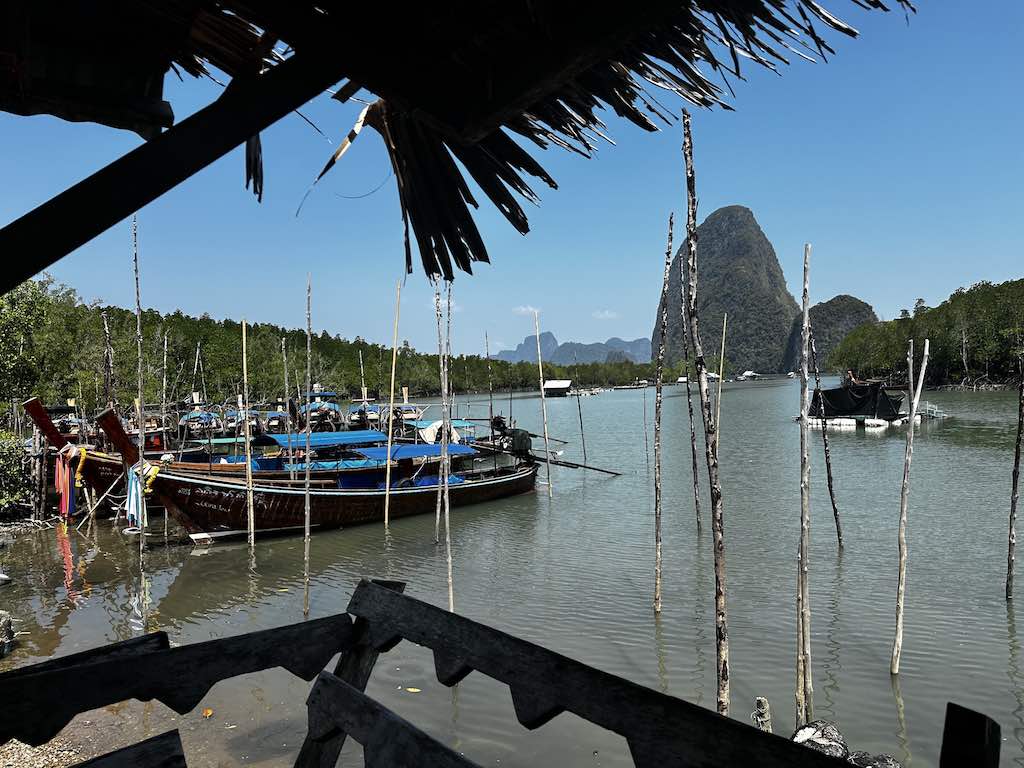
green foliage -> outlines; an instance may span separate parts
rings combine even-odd
[[[47,280],[28,282],[3,298],[0,314],[6,365],[2,370],[3,399],[16,402],[35,394],[49,404],[76,397],[88,413],[105,406],[102,311],[107,314],[114,360],[113,397],[121,404],[133,403],[137,386],[136,320],[133,310],[84,303],[73,289]],[[233,402],[242,388],[241,325],[233,319],[218,321],[205,314],[200,317],[146,310],[143,314],[144,393],[148,405],[161,403],[163,372],[163,339],[167,335],[167,402],[186,400],[192,391],[205,392],[208,400],[215,403]],[[351,340],[322,331],[312,338],[312,380],[346,395],[359,397],[361,352],[366,386],[372,395],[387,394],[391,348],[357,338]],[[305,331],[259,322],[248,327],[250,398],[253,403],[272,400],[284,394],[284,366],[280,342],[284,337],[288,360],[288,396],[305,387]],[[654,365],[625,361],[568,365],[544,364],[546,377],[578,379],[583,386],[610,386],[630,383],[639,378],[653,379]],[[406,340],[398,350],[396,390],[405,384],[415,397],[438,393],[439,367],[437,354],[418,353]],[[456,393],[488,391],[488,365],[483,356],[454,356],[450,365],[451,380]],[[536,362],[509,363],[492,359],[489,370],[495,392],[537,388]],[[666,369],[666,381],[682,374],[681,365]],[[194,373],[197,343],[201,350],[201,371]]]
[[[25,468],[26,454],[20,439],[16,436],[6,431],[0,431],[0,513],[4,513],[15,507],[29,503],[30,496],[30,483],[28,473]]]
[[[968,289],[960,288],[938,307],[928,308],[921,299],[916,303],[914,313],[904,312],[897,320],[862,326],[852,331],[829,357],[829,368],[840,370],[852,369],[860,376],[905,380],[907,339],[914,338],[916,354],[920,356],[925,337],[930,339],[930,358],[927,375],[929,384],[970,383],[1015,379],[1018,359],[1024,337],[1024,279],[997,284],[980,282]]]

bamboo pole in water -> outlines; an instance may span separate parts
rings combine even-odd
[[[365,381],[362,351],[361,348],[358,353],[360,369],[360,388],[361,396],[364,402],[364,406],[368,393]]]
[[[818,403],[818,418],[820,419],[826,469],[827,485],[834,517],[838,544],[838,548],[841,552],[844,547],[844,542],[840,517],[835,494],[829,441],[827,431],[827,426],[823,397],[819,394]],[[817,361],[817,355],[813,329],[810,334],[810,350],[816,386],[820,394],[822,390],[820,373]]]
[[[662,607],[662,470],[661,425],[664,365],[668,318],[667,296],[672,254],[673,224],[673,214],[669,213],[668,230],[663,279],[659,305],[660,309],[659,342],[655,370],[655,384],[656,390],[655,403],[654,444],[655,467],[654,484],[655,528],[655,583],[654,610],[656,614],[660,614]]]
[[[751,716],[755,726],[760,730],[768,733],[772,733],[772,717],[769,703],[767,698],[763,697],[755,697],[755,709]]]
[[[717,384],[716,405],[716,412],[715,421],[719,428],[719,436],[721,432],[720,427],[721,423],[720,418],[721,407],[722,387],[724,379],[724,369],[726,341],[727,323],[727,313],[723,313],[723,321],[721,345],[719,364],[719,376]]]
[[[804,248],[801,329],[800,410],[800,532],[797,561],[798,566],[796,603],[797,609],[797,654],[796,726],[800,727],[813,719],[813,689],[810,638],[809,557],[810,497],[809,420],[809,352],[810,347],[809,304],[809,277],[811,246],[806,243]]]
[[[291,468],[289,471],[289,479],[295,480],[294,458],[292,448],[292,428],[291,413],[288,408],[289,390],[288,363],[286,349],[286,336],[281,336],[281,347],[283,367],[284,392],[285,408],[286,430],[287,453]],[[301,407],[301,402],[297,402],[296,407]]]
[[[392,462],[391,458],[394,430],[394,396],[398,343],[398,332],[400,317],[401,282],[399,280],[396,284],[396,299],[393,328],[393,347],[390,377],[387,446],[387,452],[385,474],[385,491],[384,520],[386,530],[389,526],[391,472]]]
[[[684,330],[683,335],[684,369],[686,381],[688,416],[690,434],[692,473],[695,514],[698,534],[702,529],[699,484],[699,477],[693,404],[689,365],[689,349],[688,330],[689,326],[688,311],[684,295],[686,279],[683,267],[684,260],[680,254],[679,262],[680,266],[681,295],[680,300]]]
[[[304,616],[308,616],[310,600],[310,543],[311,521],[310,477],[311,465],[311,424],[309,403],[312,386],[311,360],[312,334],[311,311],[311,274],[307,272],[306,333],[306,381],[307,417],[305,421],[304,490],[304,548],[303,552],[304,574],[304,593],[303,610]]]
[[[439,466],[435,516],[434,539],[435,544],[440,543],[440,528],[443,500],[443,488],[441,480],[441,473],[444,469],[443,464],[444,458],[447,454],[448,437],[445,430],[446,426],[445,415],[447,408],[447,401],[445,381],[446,375],[445,349],[442,328],[442,315],[440,289],[439,283],[435,283],[435,308],[438,342],[439,380],[442,413],[440,434],[437,438],[441,447],[441,454]]]
[[[107,408],[113,405],[114,394],[113,371],[113,353],[110,329],[108,316],[105,310],[100,312],[103,327],[104,339],[104,395]]]
[[[450,508],[449,477],[451,469],[451,462],[448,450],[451,433],[451,401],[449,393],[450,334],[451,302],[451,282],[447,283],[447,305],[446,336],[441,346],[442,362],[442,428],[441,461],[439,477],[439,484],[443,497],[445,532],[445,547],[449,611],[454,611],[453,566],[450,527]],[[439,294],[437,298],[438,303],[437,312],[440,313]]]
[[[729,711],[730,685],[729,645],[727,623],[726,577],[722,491],[719,474],[717,425],[710,402],[707,373],[699,331],[697,309],[697,201],[692,153],[692,138],[689,112],[683,109],[684,144],[683,148],[687,196],[687,280],[684,284],[684,296],[687,308],[688,330],[694,353],[705,433],[706,453],[710,490],[715,581],[715,597],[717,712],[726,716]]]
[[[645,443],[645,458],[647,470],[649,473],[650,467],[650,457],[648,433],[647,412],[647,387],[646,383],[643,387],[642,402],[642,409],[643,431]]]
[[[544,385],[545,385],[541,352],[539,322],[539,314],[537,310],[534,310],[535,328],[535,337],[536,341],[542,412],[543,429],[545,448],[545,457],[550,458],[550,450],[548,426]],[[549,499],[552,497],[551,476],[550,462],[546,462],[546,468],[547,492]]]
[[[580,429],[581,442],[584,464],[588,462],[581,402],[580,387],[580,383],[578,371],[578,359],[576,351],[574,349],[574,376],[576,380],[576,397]]]
[[[491,364],[491,359],[489,353],[489,336],[485,330],[485,358],[487,362],[488,395],[489,397],[489,415],[488,419],[490,440],[493,448],[494,440],[494,411],[493,386]],[[493,459],[494,469],[497,470],[497,451],[493,452]]]
[[[136,411],[138,434],[139,466],[137,471],[140,485],[139,510],[139,540],[140,561],[145,549],[145,540],[147,521],[144,487],[144,458],[145,436],[143,378],[142,335],[142,320],[139,273],[137,228],[137,216],[133,216],[132,227],[134,280],[135,280],[136,317],[137,367],[137,388]]]
[[[165,329],[163,343],[162,377],[161,396],[161,425],[163,429],[163,434],[166,439],[167,433],[167,364],[168,340],[168,333]],[[168,519],[169,515],[166,509],[164,511],[164,537],[166,542],[168,535]],[[163,445],[164,449],[167,450],[169,446]]]
[[[929,339],[926,338],[918,381],[908,416],[905,458],[901,491],[898,541],[899,551],[899,568],[896,613],[896,628],[892,651],[890,670],[892,675],[898,675],[902,648],[907,558],[906,535],[911,463],[912,459],[915,421],[929,357]],[[908,370],[912,370],[913,360],[913,347],[911,342],[908,354]]]
[[[1018,419],[1012,475],[1011,497],[1009,521],[1006,591],[1006,599],[1010,600],[1013,596],[1014,567],[1016,538],[1015,525],[1017,506],[1019,494],[1020,460],[1021,456],[1022,434],[1024,430],[1024,355],[1018,355],[1018,362],[1019,381],[1018,386]]]
[[[242,341],[243,396],[240,405],[240,417],[243,421],[244,427],[245,453],[245,470],[248,540],[250,552],[254,552],[255,536],[254,505],[251,446],[251,434],[249,414],[249,399],[247,353],[247,323],[244,316],[241,321]]]

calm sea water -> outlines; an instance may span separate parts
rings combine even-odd
[[[853,749],[891,752],[907,766],[937,765],[945,704],[950,699],[994,717],[1004,729],[1003,763],[1024,765],[1024,677],[1018,619],[1003,598],[1007,516],[1016,406],[1014,393],[927,393],[952,418],[922,425],[916,437],[909,516],[909,573],[902,673],[894,683],[888,672],[895,608],[898,511],[905,433],[830,432],[846,549],[839,557],[818,434],[813,433],[811,578],[815,715],[837,720]],[[620,478],[555,468],[552,500],[540,485],[537,493],[457,511],[452,518],[457,611],[631,680],[713,708],[715,701],[712,551],[705,489],[703,533],[697,534],[692,496],[685,389],[669,387],[664,402],[665,447],[664,609],[660,619],[652,613],[653,571],[653,448],[653,426],[645,443],[643,390],[609,392],[582,400],[589,462],[625,471]],[[151,551],[141,580],[135,548],[103,526],[94,537],[50,531],[21,537],[0,558],[15,580],[0,592],[0,604],[21,620],[22,646],[4,665],[18,665],[163,628],[175,643],[190,643],[302,620],[302,545],[300,537],[259,542],[256,573],[250,573],[245,545],[220,545],[203,555],[185,545]],[[726,385],[722,406],[722,446],[733,716],[746,721],[756,695],[770,698],[778,733],[792,730],[795,653],[794,591],[799,519],[798,385],[791,380]],[[453,691],[435,681],[431,654],[406,642],[379,659],[368,693],[483,765],[631,766],[624,740],[565,713],[533,733],[518,726],[507,688],[474,673]],[[305,731],[304,700],[310,686],[279,670],[220,683],[195,712],[179,718],[161,705],[136,702],[80,716],[71,731],[79,742],[101,751],[178,726],[192,765],[290,765]],[[380,524],[317,535],[312,540],[312,616],[342,611],[357,580],[363,575],[405,580],[409,594],[441,605],[447,603],[443,550],[432,543],[432,518],[396,520],[387,543]],[[582,459],[576,400],[548,400],[551,435],[572,441],[564,457]],[[517,396],[512,411],[520,425],[541,432],[539,399]],[[646,392],[647,420],[653,425],[654,389]],[[486,416],[486,402],[474,395],[473,416]],[[345,754],[358,761],[359,746],[348,743]],[[507,395],[495,407],[508,414]]]

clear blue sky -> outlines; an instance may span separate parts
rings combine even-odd
[[[773,244],[795,295],[804,241],[813,243],[812,301],[847,292],[867,300],[886,318],[921,296],[935,304],[958,286],[1023,276],[1021,231],[1024,170],[1021,41],[1024,30],[1024,2],[923,0],[907,25],[901,12],[870,13],[836,0],[828,5],[863,33],[857,41],[831,35],[837,54],[826,64],[796,61],[778,76],[748,65],[746,82],[735,83],[734,112],[700,111],[693,116],[700,219],[724,204],[748,205]],[[401,221],[393,179],[368,198],[345,199],[374,189],[391,171],[379,137],[368,129],[294,217],[301,198],[335,145],[349,130],[360,107],[320,98],[302,110],[330,137],[331,144],[294,115],[263,133],[266,187],[262,206],[245,190],[243,150],[237,150],[140,211],[143,304],[157,308],[303,326],[305,271],[314,275],[314,327],[347,336],[390,342],[394,287],[403,263]],[[540,307],[543,327],[564,342],[650,335],[660,284],[667,214],[684,212],[679,125],[649,135],[608,114],[607,121],[617,146],[606,146],[590,161],[554,148],[536,155],[561,185],[558,191],[537,187],[543,204],[528,211],[533,232],[523,238],[484,202],[477,216],[493,261],[456,280],[453,343],[457,352],[481,352],[486,329],[493,349],[516,344],[534,328],[522,307]],[[0,114],[0,218],[6,223],[139,144],[136,135],[94,125]],[[125,221],[64,259],[51,272],[87,298],[133,306],[129,224]],[[401,336],[423,350],[435,348],[431,289],[417,263],[404,288]],[[180,120],[216,97],[221,89],[210,82],[170,77],[165,92]]]

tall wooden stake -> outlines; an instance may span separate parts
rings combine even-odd
[[[240,416],[244,425],[246,498],[247,510],[248,542],[251,554],[254,553],[255,537],[254,503],[251,446],[251,432],[249,414],[249,401],[247,351],[247,323],[244,316],[241,321],[242,342],[243,397],[240,406]]]
[[[1024,355],[1018,355],[1018,362],[1019,381],[1018,386],[1018,419],[1012,475],[1011,497],[1009,521],[1006,591],[1006,599],[1010,600],[1013,596],[1014,567],[1016,538],[1015,527],[1016,514],[1019,495],[1019,485],[1022,436],[1024,432]]]
[[[440,459],[436,503],[434,537],[435,544],[440,543],[440,529],[443,501],[443,485],[441,479],[441,474],[444,469],[444,460],[447,454],[447,448],[449,441],[446,431],[446,420],[445,415],[448,408],[446,382],[446,367],[444,337],[442,331],[442,318],[441,299],[439,283],[435,283],[435,307],[438,341],[439,378],[442,416],[441,421],[441,432],[438,438],[440,445]]]
[[[650,456],[648,432],[647,411],[647,385],[645,384],[643,388],[642,401],[642,412],[643,430],[645,445],[645,458],[647,471],[650,472]]]
[[[813,719],[813,694],[810,635],[809,561],[810,490],[809,431],[809,383],[808,362],[810,345],[809,310],[809,271],[811,248],[809,243],[804,246],[800,387],[800,532],[797,561],[797,590],[796,597],[797,619],[797,635],[795,713],[796,726],[800,727]]]
[[[584,464],[588,463],[581,403],[580,387],[580,383],[578,371],[578,357],[574,349],[574,376],[576,380],[576,397],[580,429],[581,443],[584,461]]]
[[[906,535],[911,463],[912,459],[915,421],[920,397],[923,387],[929,355],[929,339],[926,338],[917,386],[910,408],[906,442],[904,467],[901,491],[898,541],[899,551],[899,569],[896,612],[896,628],[892,652],[890,671],[892,675],[898,675],[902,648],[907,556]],[[908,370],[912,369],[913,361],[912,342],[908,352]]]
[[[721,424],[720,415],[721,409],[722,387],[724,379],[724,368],[727,326],[727,313],[723,313],[723,318],[721,346],[719,364],[719,376],[717,384],[716,405],[716,412],[715,421],[718,426],[718,433],[721,434]]]
[[[201,341],[197,341],[192,381],[190,392],[190,398],[192,395],[191,393],[196,392],[196,383],[199,370]]]
[[[726,575],[722,491],[719,474],[717,425],[711,405],[708,386],[707,369],[700,340],[697,307],[697,202],[692,154],[692,141],[689,112],[683,110],[684,143],[683,148],[687,193],[687,241],[688,267],[684,290],[690,340],[694,353],[706,440],[706,453],[711,499],[715,586],[717,707],[719,714],[727,715],[729,710],[730,688],[730,677],[726,595]]]
[[[133,216],[132,225],[133,253],[136,305],[137,376],[137,386],[136,413],[138,432],[139,465],[137,470],[140,487],[140,491],[144,488],[144,471],[145,461],[144,457],[145,435],[143,377],[142,334],[142,317],[140,291],[137,228],[137,216]],[[140,492],[139,507],[139,518],[140,560],[145,549],[145,540],[147,521],[145,498],[144,492]]]
[[[360,369],[360,388],[361,396],[364,402],[364,405],[368,397],[368,393],[365,381],[364,369],[362,352],[361,348],[358,353]]]
[[[165,329],[163,343],[162,377],[161,396],[161,426],[163,430],[163,438],[165,442],[168,434],[167,411],[167,362],[168,340],[168,333]],[[165,508],[164,513],[164,537],[166,542],[168,535],[169,514]],[[163,449],[168,450],[169,446],[164,444]]]
[[[101,314],[104,336],[104,396],[107,407],[112,407],[114,400],[113,361],[113,351],[108,316],[104,309]]]
[[[673,226],[674,215],[670,212],[663,279],[660,300],[659,344],[655,369],[655,408],[654,441],[655,470],[654,479],[655,527],[655,581],[654,610],[656,614],[660,614],[662,606],[662,469],[661,424],[664,364],[668,319],[667,296],[672,254]]]
[[[550,458],[550,449],[546,405],[546,398],[544,386],[545,382],[544,378],[542,357],[541,352],[539,324],[539,315],[538,311],[534,310],[535,328],[535,335],[537,350],[537,354],[542,412],[543,429],[545,448],[545,458],[547,486],[547,492],[549,499],[552,497],[551,476],[551,462],[546,460]]]
[[[286,336],[281,336],[281,347],[283,368],[284,391],[287,447],[288,460],[292,467],[289,471],[289,478],[295,480],[295,465],[292,442],[292,428],[291,413],[287,405],[289,398],[289,387],[288,364],[286,348]],[[301,400],[296,403],[297,408],[301,407]]]
[[[385,474],[385,495],[384,518],[385,530],[389,527],[391,472],[392,462],[391,458],[394,430],[394,398],[397,354],[398,332],[400,317],[400,307],[401,281],[396,283],[396,300],[393,329],[393,349],[391,365],[388,423],[387,456]]]
[[[694,414],[689,363],[689,349],[688,330],[689,326],[688,311],[685,298],[686,282],[683,265],[684,260],[680,254],[679,262],[680,278],[680,293],[681,315],[683,320],[684,332],[683,336],[684,368],[686,383],[689,429],[690,429],[693,491],[697,529],[699,533],[702,527],[699,482],[698,462],[696,442]]]
[[[311,442],[310,393],[312,389],[311,354],[312,344],[311,301],[311,274],[307,272],[306,333],[306,384],[307,416],[305,420],[304,491],[304,593],[303,610],[304,616],[308,616],[310,599],[310,572],[309,568],[310,554],[311,508],[310,486],[311,478]]]
[[[451,410],[453,398],[450,392],[449,368],[451,355],[451,342],[452,284],[449,280],[446,289],[446,335],[444,349],[444,358],[443,401],[445,405],[443,411],[443,429],[444,443],[442,444],[441,459],[443,474],[442,482],[444,506],[445,540],[449,612],[454,612],[453,565],[450,526],[450,499],[449,480],[451,469],[451,459],[448,449],[452,431],[451,420]]]
[[[844,547],[844,542],[839,512],[834,488],[831,457],[823,398],[819,393],[818,403],[818,417],[821,422],[821,430],[823,442],[827,481],[831,504],[834,516],[838,544],[838,548],[841,552]],[[810,343],[811,359],[813,367],[817,392],[822,392],[820,373],[817,361],[815,341],[812,328],[810,335]]]
[[[489,407],[489,415],[488,419],[489,425],[489,434],[492,445],[494,444],[494,410],[493,387],[491,364],[491,359],[489,353],[489,339],[488,334],[485,330],[485,358],[487,362],[487,368]],[[497,452],[493,452],[493,457],[494,469],[497,470]]]

